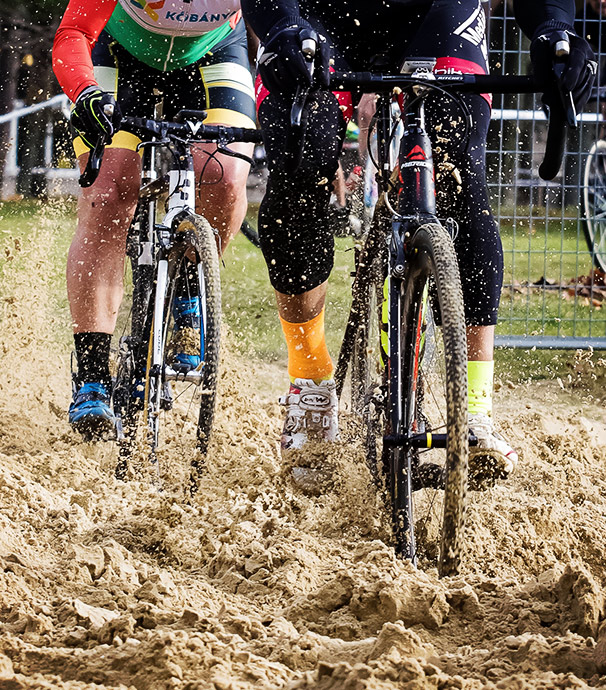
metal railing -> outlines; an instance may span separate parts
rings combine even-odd
[[[539,97],[516,96],[495,99],[487,156],[488,182],[493,210],[501,231],[505,254],[505,273],[497,335],[497,344],[525,348],[587,348],[606,349],[606,290],[602,274],[595,267],[595,252],[590,252],[585,236],[584,177],[588,154],[604,127],[599,103],[590,104],[583,113],[578,131],[569,136],[564,164],[559,177],[553,183],[540,180],[537,170],[545,146],[546,124]],[[525,73],[529,71],[528,43],[515,24],[510,8],[506,4],[491,15],[490,63],[493,72]],[[599,40],[595,48],[601,48],[602,25],[606,34],[606,18],[593,17],[587,8],[581,12],[578,31]]]
[[[0,189],[0,198],[10,197],[15,193],[17,180],[21,171],[19,156],[20,137],[28,132],[20,126],[22,119],[42,111],[48,111],[48,115],[42,124],[44,128],[43,151],[39,157],[40,163],[30,168],[27,172],[44,180],[44,187],[57,181],[67,181],[72,183],[67,191],[64,184],[58,191],[75,193],[77,186],[76,182],[79,174],[74,161],[70,161],[66,167],[56,167],[55,162],[57,131],[57,120],[50,114],[54,111],[59,111],[67,115],[70,102],[66,95],[60,94],[40,103],[26,106],[19,102],[14,110],[0,116],[0,126],[9,124],[8,147],[4,163],[3,178],[3,189]]]

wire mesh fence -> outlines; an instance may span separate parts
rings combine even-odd
[[[606,125],[606,0],[587,0],[578,13],[576,30],[589,40],[599,58],[597,85],[601,86],[582,114],[579,129],[569,136],[564,163],[559,177],[552,182],[541,181],[537,172],[545,147],[547,127],[538,97],[527,95],[495,97],[487,152],[488,183],[494,213],[499,224],[505,252],[505,273],[497,337],[498,343],[517,347],[606,348]],[[523,37],[514,20],[510,0],[493,0],[488,25],[491,72],[526,75],[530,69],[527,39]],[[50,161],[48,141],[42,171],[48,177],[55,167]],[[254,178],[259,194],[264,186],[264,177]],[[13,144],[16,171],[17,167],[16,129]],[[78,174],[72,169],[54,172]]]
[[[505,273],[497,337],[499,343],[519,347],[606,348],[606,174],[606,123],[602,123],[602,113],[606,113],[606,100],[595,97],[586,108],[577,131],[569,135],[563,167],[558,178],[550,183],[540,180],[537,171],[545,146],[547,128],[537,95],[495,97],[487,155],[489,188],[494,212],[500,227],[505,253]],[[510,5],[502,4],[492,8],[490,23],[490,62],[492,72],[526,74],[529,70],[528,43],[515,24]],[[602,40],[606,52],[606,2],[589,0],[579,13],[576,29],[590,40],[596,53],[602,54]],[[606,60],[599,60],[598,84],[603,73],[606,82]]]

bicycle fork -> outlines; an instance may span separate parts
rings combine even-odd
[[[158,245],[156,277],[150,344],[147,366],[150,374],[146,379],[146,388],[144,400],[144,416],[154,447],[157,443],[158,429],[157,419],[161,410],[171,405],[172,401],[170,389],[168,385],[169,381],[180,381],[200,386],[204,377],[203,368],[199,367],[184,373],[177,371],[167,362],[165,352],[168,323],[170,316],[167,312],[167,304],[170,300],[169,290],[174,290],[179,264],[173,265],[175,261],[173,254],[175,235],[170,228],[176,228],[183,217],[195,212],[195,179],[191,156],[187,153],[187,169],[169,171],[169,184],[168,211],[163,223],[156,227]],[[201,329],[201,359],[204,359],[204,348],[206,329],[206,296],[205,281],[202,266],[198,263],[196,270],[200,301]],[[181,261],[187,251],[182,248]],[[179,238],[179,242],[186,242],[184,238]]]
[[[384,446],[393,465],[392,470],[393,517],[397,528],[405,537],[400,542],[403,555],[416,565],[416,548],[413,525],[407,524],[413,513],[412,499],[413,489],[413,449],[433,447],[446,444],[446,435],[437,440],[427,433],[411,434],[410,430],[414,428],[417,390],[416,386],[422,344],[420,340],[421,324],[417,324],[415,343],[404,330],[402,323],[404,282],[410,269],[408,265],[407,246],[417,229],[426,223],[436,222],[434,174],[431,143],[424,127],[424,113],[422,100],[406,111],[404,133],[400,146],[399,161],[397,211],[394,216],[388,254],[389,374],[389,405],[390,433],[383,438]],[[411,387],[402,377],[404,357],[413,357],[413,381]],[[418,311],[418,319],[424,319],[427,302],[427,290],[413,298],[423,303]],[[407,389],[413,392],[407,400],[405,396]]]

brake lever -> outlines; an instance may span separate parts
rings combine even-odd
[[[112,136],[100,135],[93,149],[90,150],[88,160],[84,170],[79,177],[78,183],[80,187],[87,188],[93,185],[99,174],[106,146],[110,144],[112,140]],[[114,113],[114,107],[111,103],[104,106],[104,112],[107,117],[112,117]]]
[[[318,37],[314,31],[307,29],[302,29],[299,33],[299,38],[301,42],[301,51],[306,61],[311,83],[313,80],[314,69],[315,65],[314,60],[316,52]],[[291,109],[290,122],[291,127],[301,127],[302,116],[307,100],[310,91],[310,87],[302,87],[298,86],[296,90]]]
[[[167,138],[162,139],[149,141],[143,141],[138,144],[136,148],[136,152],[138,152],[142,149],[146,147],[151,147],[149,148],[158,147],[163,147],[168,145],[172,143],[171,139]]]
[[[89,153],[89,157],[84,170],[79,177],[79,186],[83,188],[88,188],[94,183],[98,176],[104,153],[107,141],[105,137],[100,137],[95,146]]]
[[[566,64],[566,59],[570,53],[570,44],[566,32],[560,31],[554,34],[550,44],[554,52],[553,70],[562,108],[553,107],[549,109],[549,122],[545,154],[539,169],[539,176],[545,180],[552,180],[557,176],[563,161],[567,136],[567,125],[572,128],[577,128],[576,113],[572,93],[563,90],[561,85],[562,77]]]
[[[570,53],[570,44],[567,36],[565,32],[561,31],[556,33],[557,38],[553,41],[554,53],[554,61],[553,70],[556,77],[556,83],[568,126],[576,129],[578,125],[577,120],[577,115],[572,92],[566,91],[562,88],[562,76],[566,66],[566,59]]]

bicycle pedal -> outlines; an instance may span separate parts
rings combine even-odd
[[[176,381],[192,383],[198,385],[202,382],[203,376],[203,367],[197,367],[193,369],[187,366],[181,367],[173,363],[173,365],[165,367],[164,374],[165,381]]]

